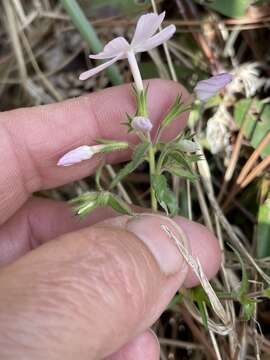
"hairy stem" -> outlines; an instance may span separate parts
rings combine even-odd
[[[155,154],[154,148],[152,144],[151,145],[149,149],[149,157],[150,175],[151,193],[151,203],[152,211],[153,209],[156,213],[158,207],[157,206],[157,202],[155,192],[152,183],[152,176],[156,174]],[[150,140],[151,142],[151,139]]]

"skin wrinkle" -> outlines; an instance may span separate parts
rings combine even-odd
[[[10,148],[14,156],[15,162],[14,160],[15,167],[18,171],[19,173],[18,177],[21,181],[21,183],[25,191],[26,197],[26,198],[29,197],[33,188],[42,188],[42,178],[39,173],[39,171],[29,149],[25,146],[28,162],[28,164],[31,164],[31,173],[33,174],[31,181],[26,178],[25,173],[22,169],[22,166],[24,166],[24,162],[20,161],[21,160],[19,157],[15,144],[13,140],[13,135],[10,131],[5,121],[0,122],[2,126],[2,127],[7,135],[7,139],[10,144]],[[33,183],[34,185],[29,186],[28,183]],[[33,181],[32,179],[36,179]]]
[[[92,101],[88,99],[84,99],[87,100],[88,100],[88,102],[86,101],[87,105],[88,104],[90,112],[93,117],[94,121],[91,121],[91,126],[94,122],[96,129],[96,136],[97,134],[99,138],[103,139],[104,138],[105,140],[105,137],[103,133],[103,127],[101,126],[100,119],[95,110],[94,98]],[[92,145],[90,144],[86,143],[88,144],[86,145]],[[94,136],[93,138],[95,138]],[[91,120],[91,117],[90,118]],[[92,132],[92,129],[91,130]]]
[[[142,265],[146,270],[146,274],[151,274],[153,266],[150,261],[151,256],[148,249],[139,239],[127,232],[128,238],[134,237],[134,241],[141,243],[140,247],[145,248],[147,255],[139,249],[139,254],[137,248],[135,253],[133,247],[133,242],[131,241],[123,246],[121,246],[121,250],[123,253],[119,254],[119,244],[111,242],[110,244],[111,250],[104,241],[103,247],[109,250],[107,255],[112,257],[112,264],[108,267],[114,269],[114,273],[108,273],[106,270],[106,263],[105,268],[104,278],[107,278],[108,285],[112,282],[112,278],[114,278],[113,289],[120,285],[120,288],[124,290],[124,296],[131,301],[133,310],[138,308],[138,315],[135,317],[140,317],[143,307],[147,312],[150,304],[145,297],[146,291],[144,290],[148,284],[147,280],[141,278],[141,273],[140,269]],[[107,229],[110,233],[111,237],[113,229],[107,226]],[[136,283],[136,292],[132,291],[135,285]],[[138,261],[137,256],[140,258],[140,266]],[[132,254],[136,253],[136,259]],[[155,262],[155,258],[151,259]],[[126,267],[128,263],[128,270]],[[118,272],[115,272],[116,268]],[[132,274],[132,277],[129,275]]]
[[[105,243],[100,245],[103,249],[107,261],[103,263],[99,263],[99,269],[102,274],[101,279],[98,279],[98,284],[104,284],[104,288],[101,292],[103,295],[107,306],[112,306],[111,299],[114,299],[120,295],[120,300],[124,300],[124,302],[128,302],[133,312],[135,318],[139,318],[142,310],[141,303],[142,305],[142,295],[145,291],[142,290],[143,286],[145,289],[146,283],[142,284],[142,279],[140,278],[138,268],[138,259],[135,260],[132,254],[132,244],[124,244],[119,246],[119,240],[118,243],[110,243],[109,246]],[[136,257],[140,255],[140,265],[145,267],[145,255],[136,253]],[[115,237],[112,229],[108,229],[111,237]],[[134,292],[134,286],[141,291]],[[108,269],[113,269],[113,271],[108,271]],[[110,289],[110,291],[106,291],[106,289]],[[109,258],[109,264],[107,263]],[[148,263],[146,267],[149,267]],[[142,307],[146,309],[146,306]]]
[[[16,182],[16,186],[19,189],[15,191],[16,199],[17,203],[21,205],[26,201],[28,195],[27,190],[21,179],[20,173],[21,169],[18,165],[18,159],[14,150],[12,139],[10,134],[3,121],[0,121],[0,129],[1,137],[5,134],[4,141],[5,139],[5,146],[8,148],[5,156],[9,155],[8,162],[9,160],[9,166],[13,161],[15,164],[11,170],[6,173],[6,180],[8,181],[8,185],[9,187],[12,183],[10,178],[15,176]],[[13,201],[13,189],[7,188],[1,194],[1,203],[3,204],[0,208],[0,225],[3,223],[1,213],[1,207],[3,207],[11,201]],[[9,205],[7,205],[6,211],[9,215]],[[6,168],[2,173],[5,172]],[[18,184],[18,180],[20,180],[19,182]]]
[[[46,310],[49,309],[54,308],[55,305],[64,301],[65,305],[64,314],[67,306],[68,308],[67,313],[71,312],[78,315],[78,311],[76,299],[73,304],[73,295],[78,299],[78,290],[85,294],[89,290],[84,287],[87,282],[83,283],[83,286],[78,288],[78,277],[87,278],[87,274],[83,274],[86,264],[90,264],[89,274],[92,273],[91,266],[96,269],[96,264],[92,264],[91,259],[92,251],[89,258],[89,254],[84,255],[84,261],[78,261],[78,257],[74,260],[76,264],[75,268],[67,262],[63,265],[68,269],[64,271],[60,265],[60,269],[55,272],[52,267],[49,274],[45,275],[50,277],[45,279],[45,283],[43,278],[34,280],[40,285],[36,288],[37,294],[36,298],[39,299],[41,295],[46,293],[50,300],[47,304],[40,303],[36,306],[39,312],[44,308],[44,316],[46,316]],[[107,266],[109,268],[119,268],[120,265],[121,272],[113,273],[121,276],[118,281],[118,287],[120,284],[121,295],[120,300],[128,304],[133,315],[138,313],[135,302],[130,301],[130,294],[126,292],[125,279],[123,280],[122,276],[123,272],[122,265],[124,263],[126,255],[126,251],[120,251],[120,253],[117,257],[113,256],[109,257],[113,249],[118,247],[114,245],[110,248],[104,246],[101,242],[99,250],[103,255],[106,260]],[[106,291],[112,291],[119,295],[119,289],[116,290],[115,282],[112,287],[108,287],[108,283],[105,277],[105,282],[99,278],[98,280],[100,295],[98,292],[99,304],[103,294],[106,294]],[[58,272],[67,274],[63,279],[62,275],[60,283],[54,279],[59,279]],[[89,284],[91,284],[91,289],[97,289],[96,284],[91,281],[91,276],[90,274]],[[133,286],[139,281],[132,275],[132,282]],[[38,272],[38,269],[31,267],[31,271]],[[133,321],[137,321],[138,316],[134,315]],[[67,298],[65,293],[69,294],[72,290],[72,294]],[[104,288],[100,289],[100,284],[104,284]],[[80,295],[80,302],[85,298]],[[125,315],[122,320],[124,324],[126,319]],[[116,232],[114,236],[119,237],[118,232]],[[59,309],[55,311],[59,316]],[[90,298],[94,301],[92,293]],[[111,304],[111,307],[114,308],[115,304]],[[58,289],[61,289],[61,293],[58,293]],[[101,305],[104,305],[104,297]],[[139,297],[137,303],[141,303]],[[137,308],[141,311],[141,309],[137,304]],[[95,238],[98,243],[98,239],[95,235]],[[116,299],[115,293],[113,299]],[[96,258],[100,260],[100,256]],[[71,279],[69,274],[72,274]],[[93,252],[96,254],[97,250]],[[108,266],[108,260],[110,263]],[[87,305],[86,308],[90,308]],[[103,309],[99,309],[100,312]],[[92,319],[87,319],[88,321]]]
[[[134,258],[131,258],[131,263],[130,261],[132,271],[134,272],[134,277],[139,280],[136,289],[136,293],[137,295],[140,299],[139,318],[142,318],[142,314],[146,314],[149,309],[151,307],[149,303],[146,298],[146,293],[148,293],[144,290],[148,284],[147,283],[142,281],[145,279],[141,279],[140,272],[140,268],[136,262]],[[144,262],[148,272],[151,274],[151,264],[149,260],[145,255],[145,253],[142,253],[141,256],[143,262]],[[152,287],[151,291],[148,286],[148,291],[152,294],[154,290]]]
[[[30,250],[34,249],[41,244],[40,243],[40,242],[35,234],[35,232],[34,228],[32,224],[32,220],[31,216],[32,212],[30,207],[27,208],[27,209],[25,218],[28,226],[25,226],[26,230],[27,228],[28,236],[28,245]]]
[[[36,349],[40,351],[40,343],[42,344],[43,337],[49,338],[51,344],[55,343],[56,348],[59,341],[59,334],[65,335],[69,330],[63,322],[65,316],[67,324],[71,321],[74,325],[69,337],[72,338],[75,325],[80,324],[80,327],[76,330],[82,333],[87,333],[89,326],[93,320],[86,309],[91,308],[91,302],[89,306],[83,302],[86,292],[90,285],[86,286],[86,280],[83,287],[78,287],[77,276],[73,277],[66,277],[59,282],[54,282],[50,280],[60,277],[52,271],[49,278],[45,278],[41,276],[35,281],[34,294],[32,288],[23,287],[22,291],[18,290],[22,303],[17,310],[13,308],[12,316],[8,319],[3,318],[3,323],[9,324],[6,331],[10,330],[10,333],[18,333],[18,327],[20,330],[20,339],[26,341],[36,344]],[[27,303],[23,302],[22,294],[28,301]],[[51,317],[54,322],[49,327]],[[80,307],[86,310],[81,313]],[[47,319],[44,325],[43,319]],[[14,329],[11,328],[13,323]],[[60,308],[58,304],[62,304]],[[25,334],[25,329],[28,329]]]

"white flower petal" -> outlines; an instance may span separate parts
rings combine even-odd
[[[90,55],[88,56],[92,59],[106,59],[113,58],[117,56],[121,53],[128,51],[130,46],[126,39],[122,37],[117,37],[111,41],[104,47],[103,51],[95,55]]]
[[[82,73],[79,77],[80,80],[86,80],[94,75],[95,75],[101,71],[102,71],[110,66],[119,60],[123,55],[124,54],[119,54],[119,56],[117,56],[111,60],[108,61],[103,64],[102,64],[87,71]]]
[[[141,52],[148,51],[162,44],[168,40],[172,37],[176,30],[176,27],[173,25],[169,25],[169,26],[165,28],[157,34],[153,36],[149,39],[143,43],[134,48],[134,51],[137,52]]]
[[[136,29],[131,44],[132,46],[136,46],[142,43],[147,40],[153,35],[154,35],[163,21],[165,16],[165,12],[164,12],[159,15],[154,13],[150,13],[145,15],[142,15],[139,19],[137,23]]]

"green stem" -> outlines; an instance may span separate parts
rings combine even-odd
[[[156,166],[156,174],[160,175],[161,173],[163,162],[167,154],[167,151],[165,150],[163,150],[160,155],[159,159]]]
[[[103,45],[95,31],[90,22],[86,17],[81,8],[76,0],[61,0],[62,5],[63,7],[69,15],[72,21],[75,26],[79,31],[82,37],[86,42],[90,48],[93,52],[99,52],[103,49]],[[123,83],[123,79],[119,72],[117,67],[114,65],[107,69],[107,74],[111,81],[114,85],[118,85]]]
[[[149,149],[149,162],[150,170],[151,188],[151,204],[152,210],[154,210],[156,212],[158,210],[157,201],[154,189],[152,183],[152,176],[156,174],[155,156],[155,152],[152,143]]]

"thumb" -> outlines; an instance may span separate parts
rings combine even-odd
[[[174,243],[161,229],[161,225],[167,225],[176,236],[183,242],[182,230],[171,220],[153,215],[145,215],[134,218],[124,217],[115,218],[101,224],[62,236],[38,248],[16,262],[0,271],[0,342],[5,345],[0,348],[0,358],[11,359],[75,359],[101,359],[115,352],[136,336],[152,325],[165,308],[174,294],[184,281],[187,274],[187,268]]]

